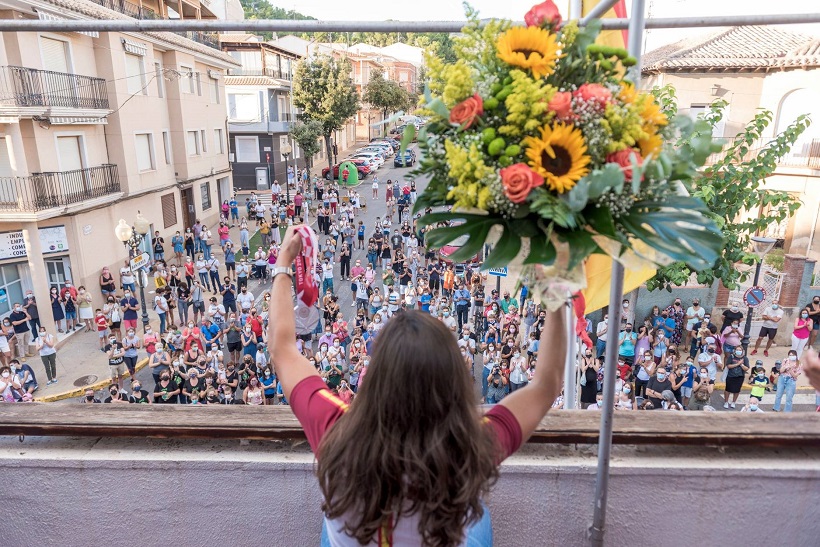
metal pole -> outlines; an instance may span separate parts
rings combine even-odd
[[[570,0],[569,5],[569,19],[574,20],[581,19],[582,15],[583,0]]]
[[[618,345],[618,337],[613,338],[609,333],[606,349],[603,395],[603,405],[598,445],[598,461],[593,522],[589,530],[590,546],[603,547],[605,531],[612,435],[615,394],[615,384],[617,373]],[[640,83],[640,72],[643,36],[645,28],[645,0],[632,0],[632,10],[628,36],[628,51],[637,61],[631,76],[637,88]],[[624,269],[620,262],[613,259],[609,303],[609,325],[619,326],[621,322],[623,293]]]
[[[106,32],[187,31],[218,32],[241,31],[245,33],[280,32],[284,33],[323,32],[438,32],[458,33],[466,25],[465,21],[346,21],[288,20],[251,20],[237,21],[192,19],[180,20],[132,20],[128,19],[106,20],[21,20],[5,19],[0,21],[0,32],[76,32],[89,31]],[[760,26],[820,23],[820,11],[812,13],[788,14],[655,18],[646,20],[646,29],[687,28],[737,26]],[[629,19],[603,19],[602,28],[606,30],[620,30],[629,28]],[[523,25],[522,21],[515,21],[514,25]]]
[[[588,15],[582,17],[581,24],[584,25],[593,19],[600,18],[616,5],[619,0],[602,0],[596,5],[595,5]],[[579,9],[578,16],[579,18],[583,15]]]
[[[749,346],[752,317],[754,309],[753,307],[748,307],[744,330],[744,334],[741,343],[745,355],[748,355],[748,346]],[[760,258],[757,263],[753,282],[753,286],[758,286],[762,263],[762,258]]]
[[[563,408],[569,410],[576,408],[577,392],[577,358],[576,350],[577,338],[575,335],[575,317],[572,299],[570,299],[566,305],[567,325],[567,337],[568,341],[567,354],[565,364]]]
[[[615,383],[617,375],[618,343],[617,335],[613,337],[621,320],[622,307],[616,304],[622,301],[623,293],[624,270],[622,265],[613,259],[610,292],[609,325],[615,326],[616,330],[609,333],[605,353],[603,396],[603,408],[601,412],[601,421],[598,445],[598,462],[596,478],[595,499],[593,522],[588,531],[588,537],[592,546],[599,547],[603,546],[608,492],[608,486],[615,393]],[[644,0],[635,0],[635,3],[642,2]]]

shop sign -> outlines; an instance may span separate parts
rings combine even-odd
[[[65,226],[42,227],[38,231],[43,255],[68,251],[68,243],[66,233]],[[26,257],[26,249],[22,231],[0,232],[0,259],[8,259]]]

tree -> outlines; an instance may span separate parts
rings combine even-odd
[[[304,15],[293,10],[286,10],[282,8],[273,6],[266,0],[240,0],[246,20],[315,20],[314,17]],[[264,32],[260,34],[266,40],[272,39],[272,32]]]
[[[318,56],[314,60],[299,62],[294,79],[292,92],[294,105],[302,111],[304,120],[320,122],[328,156],[328,165],[332,170],[332,150],[331,137],[333,132],[342,128],[347,120],[356,114],[359,109],[359,96],[352,82],[350,62],[346,59],[336,59],[329,56]]]
[[[322,124],[314,120],[306,122],[298,122],[293,125],[289,133],[292,139],[296,142],[305,155],[308,174],[313,166],[313,156],[319,152],[321,148],[319,140],[323,136]]]
[[[410,102],[410,98],[408,92],[401,87],[398,83],[392,80],[385,79],[381,70],[372,71],[370,80],[365,88],[362,99],[365,102],[376,108],[382,110],[383,115],[383,119],[387,119],[388,113],[408,109]]]
[[[712,269],[703,270],[696,275],[698,283],[710,285],[718,278],[728,288],[733,289],[749,275],[749,271],[741,271],[735,266],[739,263],[750,265],[755,264],[756,256],[748,251],[751,237],[765,232],[771,227],[792,216],[800,206],[800,200],[786,192],[765,188],[765,181],[777,168],[778,160],[785,155],[810,123],[808,116],[800,116],[791,125],[760,148],[755,150],[755,143],[761,142],[762,135],[773,119],[772,111],[761,110],[725,149],[721,158],[704,170],[703,176],[695,182],[693,193],[707,204],[711,216],[722,230],[727,242],[723,252]],[[684,285],[694,273],[682,263],[676,262],[658,270],[657,274],[646,283],[649,290]],[[721,120],[727,103],[720,100],[713,103],[703,117],[713,127]],[[657,93],[663,106],[674,109],[674,90],[666,88]],[[756,152],[752,158],[748,157],[750,151]],[[699,138],[697,134],[690,138]]]

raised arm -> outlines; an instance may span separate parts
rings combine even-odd
[[[269,321],[268,334],[270,357],[286,398],[290,401],[292,389],[302,380],[310,376],[318,376],[317,372],[297,349],[296,344],[294,305],[291,292],[292,280],[288,275],[276,275],[272,286],[269,316],[276,317],[276,321]],[[289,227],[285,235],[276,264],[277,267],[290,267],[301,250],[301,239],[294,233],[294,227]]]
[[[498,403],[508,408],[515,415],[522,429],[522,440],[526,442],[561,392],[567,349],[565,318],[565,310],[561,308],[554,312],[548,312],[541,335],[540,344],[550,348],[550,352],[540,352],[537,358],[535,373],[527,388],[515,391]]]

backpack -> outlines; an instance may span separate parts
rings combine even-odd
[[[115,323],[121,321],[120,309],[119,306],[115,305],[111,313],[111,321]]]

